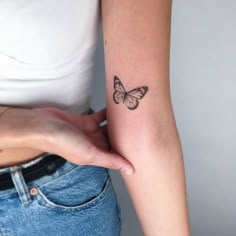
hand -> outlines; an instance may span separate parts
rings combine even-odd
[[[109,142],[107,132],[107,125],[99,126],[100,123],[106,120],[106,108],[103,109],[93,114],[87,115],[77,115],[55,108],[50,107],[48,108],[34,108],[32,111],[35,115],[37,117],[43,139],[47,142],[41,142],[41,148],[43,148],[45,152],[55,153],[76,164],[85,165],[92,165],[121,170],[122,167],[127,167],[133,171],[134,169],[132,165],[123,157],[112,152]]]

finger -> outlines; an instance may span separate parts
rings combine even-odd
[[[107,152],[98,148],[94,148],[93,152],[90,156],[88,165],[94,165],[103,167],[117,170],[121,171],[126,174],[130,174],[134,173],[134,167],[124,158],[117,154],[111,152]]]
[[[102,133],[103,135],[107,137],[108,135],[107,128],[107,124],[104,125],[99,127],[99,129]]]
[[[100,123],[106,119],[106,107],[97,112],[93,114],[92,114],[97,124],[98,123],[99,124]]]

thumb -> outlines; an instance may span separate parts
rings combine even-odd
[[[134,167],[123,157],[117,154],[110,152],[105,151],[96,147],[95,147],[93,152],[89,159],[90,159],[89,164],[87,165],[92,165],[101,166],[107,168],[115,169],[121,171],[126,174],[130,174],[134,173]]]

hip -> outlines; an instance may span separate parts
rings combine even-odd
[[[26,183],[22,174],[21,168],[13,170],[11,174],[15,187],[0,191],[0,235],[6,235],[10,236],[21,235],[69,235],[76,235],[81,236],[88,235],[120,235],[120,229],[121,225],[120,216],[120,209],[109,173],[109,169],[96,166],[78,165],[67,161],[52,174],[43,176],[30,182]]]

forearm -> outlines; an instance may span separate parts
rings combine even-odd
[[[181,147],[176,129],[172,126],[175,124],[169,111],[169,119],[166,119],[166,122],[161,124],[155,121],[159,119],[153,115],[149,124],[145,124],[140,120],[138,131],[132,130],[133,135],[133,139],[118,132],[114,132],[111,128],[109,135],[112,146],[115,151],[128,159],[135,167],[135,174],[129,176],[122,175],[129,192],[134,205],[135,209],[143,230],[146,236],[186,236],[190,235],[189,228],[187,204],[183,159]],[[112,120],[110,123],[112,127]]]
[[[122,176],[128,189],[141,225],[146,236],[185,236],[189,235],[189,228],[186,193],[183,161],[180,148],[177,146],[170,147],[162,150],[152,145],[147,146],[143,145],[143,148],[137,148],[143,144],[138,142],[137,141],[136,145],[128,150],[134,154],[130,155],[123,154],[130,162],[134,164],[136,170],[135,174],[130,176],[124,175]]]
[[[7,106],[0,106],[0,126],[1,134],[0,139],[1,143],[0,150],[0,154],[4,152],[5,154],[6,149],[13,148],[15,144],[16,137],[14,137],[12,127],[10,124],[9,120],[4,118],[3,120],[4,113],[5,113],[11,108]]]
[[[1,167],[5,163],[12,162],[16,161],[17,162],[24,160],[39,153],[39,150],[35,149],[37,142],[42,139],[40,132],[36,133],[33,131],[37,128],[34,127],[39,127],[38,130],[40,130],[40,123],[38,119],[36,119],[31,109],[21,107],[21,108],[14,107],[10,106],[0,106],[0,127],[1,133],[0,138],[1,144],[0,148],[1,150],[0,155],[0,159]],[[15,155],[16,148],[18,155]]]

